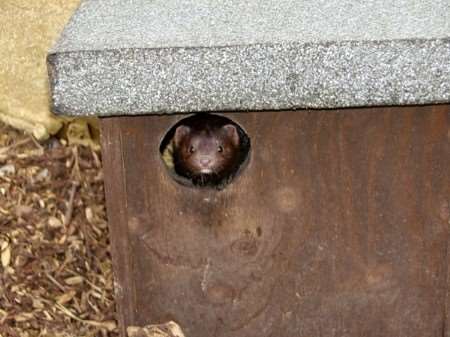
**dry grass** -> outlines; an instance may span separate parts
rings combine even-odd
[[[107,231],[101,163],[99,154],[88,148],[66,146],[55,139],[40,145],[28,136],[0,124],[0,337],[19,336],[117,336],[113,295],[113,283]]]

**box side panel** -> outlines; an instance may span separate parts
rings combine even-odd
[[[181,116],[149,116],[110,119],[121,139],[121,152],[106,153],[105,168],[111,233],[118,286],[127,293],[119,298],[121,323],[142,325],[176,320],[188,336],[206,337],[301,336],[382,336],[417,337],[442,336],[446,329],[447,287],[448,201],[450,194],[448,128],[449,106],[359,109],[327,111],[304,111],[226,114],[247,131],[252,141],[251,159],[248,166],[236,180],[222,191],[192,189],[178,185],[168,174],[159,157],[159,144],[164,134]],[[104,148],[107,152],[118,141],[104,134]]]

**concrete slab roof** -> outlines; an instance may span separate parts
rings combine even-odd
[[[289,109],[441,103],[450,101],[450,2],[446,0],[425,1],[405,0],[378,0],[362,2],[357,0],[300,1],[288,0],[228,0],[224,1],[200,0],[85,0],[80,6],[50,53],[48,59],[53,110],[57,113],[71,115],[108,115],[187,112],[202,111]]]

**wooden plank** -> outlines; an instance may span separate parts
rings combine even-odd
[[[134,276],[132,272],[132,261],[134,257],[130,245],[130,237],[127,225],[128,218],[127,209],[127,183],[125,175],[126,166],[123,159],[122,146],[123,142],[119,118],[106,118],[101,120],[103,169],[104,174],[106,202],[108,217],[108,222],[114,273],[114,284],[117,315],[121,337],[126,335],[125,327],[131,322],[135,321],[136,295],[136,290]]]
[[[369,336],[424,337],[445,335],[447,314],[448,230],[448,200],[450,193],[448,129],[449,105],[416,107],[227,114],[247,131],[252,141],[251,159],[247,168],[234,182],[222,191],[202,190],[181,186],[171,179],[159,157],[158,148],[164,133],[182,116],[149,116],[102,119],[103,143],[105,154],[105,173],[114,262],[119,290],[119,314],[122,323],[142,325],[176,320],[191,337],[316,336]]]

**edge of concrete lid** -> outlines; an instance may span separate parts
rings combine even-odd
[[[364,33],[351,31],[362,24],[354,20],[340,30],[334,41],[330,41],[332,31],[347,19],[361,15],[367,8],[357,8],[361,12],[348,11],[332,20],[331,29],[326,29],[318,35],[307,27],[307,22],[298,28],[291,19],[282,32],[275,31],[284,18],[273,12],[255,13],[248,25],[242,18],[235,19],[238,29],[221,32],[218,28],[207,23],[202,31],[197,12],[211,2],[198,0],[203,6],[196,5],[189,19],[184,20],[196,29],[179,30],[179,24],[171,24],[165,19],[149,23],[145,19],[150,12],[138,10],[140,6],[163,6],[162,2],[138,0],[133,2],[123,0],[91,1],[83,2],[48,57],[52,107],[55,113],[66,115],[120,115],[182,113],[202,111],[235,111],[319,108],[446,103],[450,101],[450,24],[438,25],[440,18],[422,30],[414,28],[414,20],[409,20],[410,31],[398,28],[402,22],[393,23],[395,16],[379,7],[382,19],[394,25],[379,34],[380,21]],[[172,17],[178,17],[184,5],[192,4],[192,0],[183,0],[181,6],[174,0],[166,0],[166,6],[158,9]],[[222,25],[233,12],[233,6],[223,13],[222,6],[217,5],[207,13]],[[424,16],[414,8],[413,18],[423,20],[440,6],[450,6],[441,1],[435,1],[431,12]],[[248,30],[261,20],[266,23],[254,34]],[[146,31],[148,23],[154,33],[145,39],[139,32]],[[167,39],[163,40],[162,27],[169,27]],[[115,19],[119,20],[117,30],[109,30]],[[136,15],[137,29],[133,28],[132,13]],[[283,0],[278,2],[288,6],[293,1]],[[302,28],[306,37],[297,38]],[[226,3],[236,6],[239,2],[231,0]],[[344,0],[347,5],[357,2],[350,0]],[[411,0],[401,0],[405,7]],[[183,46],[170,47],[178,42]],[[399,16],[408,19],[407,13]],[[395,39],[396,28],[400,32]],[[304,5],[311,2],[299,1]],[[313,7],[310,14],[318,9]],[[274,1],[263,0],[267,4]]]

